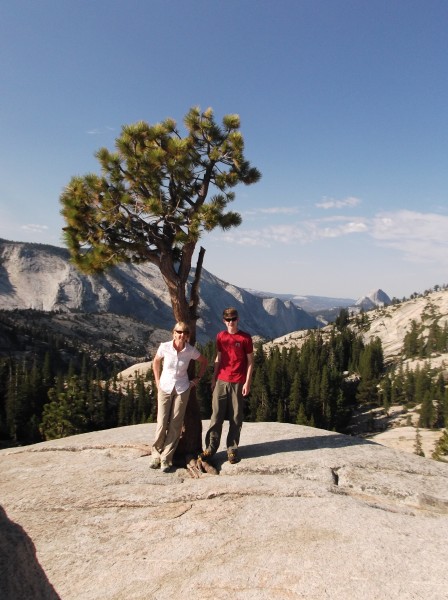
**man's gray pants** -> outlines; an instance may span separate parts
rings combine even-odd
[[[220,442],[224,420],[228,419],[229,423],[229,429],[227,437],[227,450],[237,450],[239,443],[241,430],[243,422],[244,412],[244,398],[242,392],[243,384],[239,383],[233,383],[217,380],[213,393],[212,404],[212,415],[209,428],[206,435],[205,442],[206,448],[209,448],[213,454],[217,452]]]

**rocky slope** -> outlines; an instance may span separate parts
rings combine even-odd
[[[0,310],[33,309],[47,312],[54,311],[91,313],[109,313],[134,319],[158,329],[171,329],[173,324],[172,310],[166,287],[157,268],[150,264],[136,265],[128,264],[113,268],[101,275],[93,276],[82,275],[70,262],[68,251],[58,247],[0,240]],[[198,322],[198,339],[203,342],[214,337],[222,327],[221,317],[223,308],[232,305],[239,310],[242,327],[251,334],[267,338],[277,337],[289,331],[318,326],[316,319],[291,302],[272,298],[261,298],[221,280],[204,270],[201,282],[200,318]]]
[[[378,337],[381,341],[386,362],[401,358],[405,336],[411,329],[413,320],[418,324],[423,322],[427,331],[431,324],[436,320],[442,329],[448,320],[448,288],[443,290],[435,291],[410,300],[376,309],[365,313],[366,322],[361,326],[357,326],[354,321],[352,325],[362,336],[366,343]],[[290,347],[295,345],[300,347],[309,334],[307,331],[297,331],[279,337],[265,345],[267,350],[273,345]],[[445,364],[448,368],[447,356],[432,357],[430,361],[435,361],[439,364]],[[321,332],[324,336],[331,331],[332,326],[321,328]]]
[[[168,332],[125,316],[120,316],[109,313],[85,313],[71,312],[51,313],[33,310],[0,311],[0,356],[14,357],[19,360],[37,355],[44,356],[47,351],[53,352],[55,347],[60,349],[59,356],[66,365],[70,360],[79,367],[83,352],[87,354],[97,366],[101,367],[106,372],[111,369],[124,368],[131,364],[143,361],[148,357],[153,356],[159,344],[167,339]]]
[[[401,355],[403,348],[404,337],[411,329],[413,320],[418,324],[424,323],[427,332],[431,324],[436,320],[442,329],[448,320],[448,289],[437,291],[394,305],[379,309],[367,314],[369,322],[362,334],[366,342],[378,336],[382,343],[384,354],[387,359],[392,359]]]
[[[227,464],[223,447],[215,458],[220,474],[191,479],[183,468],[167,475],[150,469],[150,444],[156,431],[154,423],[92,433],[16,449],[0,451],[2,470],[0,493],[0,569],[2,600],[34,599],[47,600],[167,600],[185,598],[196,600],[284,600],[294,598],[341,600],[414,600],[418,598],[445,600],[448,583],[447,561],[448,509],[448,465],[407,454],[355,438],[301,426],[276,423],[244,423],[241,440],[241,463]]]

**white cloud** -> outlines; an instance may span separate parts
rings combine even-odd
[[[296,207],[272,207],[268,208],[265,208],[260,211],[261,213],[272,214],[297,214],[300,210]]]
[[[378,245],[401,253],[406,260],[416,263],[429,262],[440,264],[448,264],[448,216],[434,213],[421,213],[405,210],[379,213],[372,218],[335,216],[319,219],[305,220],[292,223],[277,224],[255,229],[235,230],[226,234],[225,241],[233,244],[245,246],[273,247],[277,245],[303,245],[324,240],[335,239],[354,234],[361,234],[371,239]]]
[[[381,213],[372,219],[371,228],[371,235],[380,245],[400,251],[404,254],[406,259],[415,262],[431,262],[448,263],[448,216],[434,213],[420,213],[413,211],[402,210],[395,212]]]
[[[225,237],[226,241],[240,245],[261,246],[266,246],[270,247],[274,244],[284,244],[288,245],[297,243],[302,244],[310,243],[319,239],[339,237],[353,233],[365,233],[368,227],[362,218],[353,219],[352,217],[331,217],[325,219],[307,220],[297,223],[273,225],[259,229],[245,230],[241,235],[241,232],[235,232],[227,233]]]
[[[0,237],[14,241],[46,243],[51,243],[60,244],[60,230],[53,234],[55,226],[43,224],[31,223],[20,223],[20,217],[17,215],[13,215],[0,207]]]
[[[107,126],[105,127],[99,128],[95,128],[87,131],[86,133],[89,135],[100,135],[102,134],[111,132],[115,130],[113,127]]]
[[[327,198],[325,197],[322,202],[316,203],[315,207],[325,209],[336,208],[338,209],[348,207],[353,207],[359,205],[361,202],[361,200],[355,197],[348,197],[342,200],[338,200],[331,198]]]
[[[25,231],[36,233],[46,232],[48,230],[48,226],[47,225],[33,224],[24,224],[26,225],[21,225],[20,228],[21,229]]]
[[[267,236],[260,237],[259,232],[255,230],[251,231],[247,231],[239,234],[235,233],[225,233],[222,237],[223,241],[232,245],[236,245],[250,247],[260,246],[261,247],[271,247],[271,242]]]
[[[355,233],[366,233],[368,230],[368,226],[367,222],[364,218],[340,217],[333,217],[328,219],[318,220],[315,221],[315,233],[316,231],[315,239],[332,237],[333,238],[339,237]]]
[[[247,211],[243,214],[251,216],[259,214],[271,214],[269,215],[278,214],[295,214],[299,213],[299,208],[295,207],[267,207],[265,208],[255,209]]]

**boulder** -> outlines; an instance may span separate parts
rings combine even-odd
[[[2,600],[165,600],[184,598],[195,600],[303,599],[402,600],[421,598],[445,600],[448,587],[448,465],[349,436],[303,426],[277,423],[245,423],[241,434],[240,462],[232,466],[226,461],[225,430],[215,462],[219,474],[192,478],[184,468],[166,474],[149,469],[151,444],[156,425],[145,424],[85,434],[30,446],[0,451],[1,476],[0,497],[0,586]]]

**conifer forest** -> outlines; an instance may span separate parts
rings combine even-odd
[[[351,318],[346,310],[342,310],[325,337],[319,329],[311,330],[300,348],[275,346],[267,353],[260,342],[255,348],[255,366],[251,392],[246,402],[245,421],[276,421],[310,426],[347,434],[353,413],[361,407],[383,407],[386,412],[392,405],[400,404],[409,408],[420,405],[418,427],[443,429],[448,424],[448,393],[442,372],[431,368],[429,362],[414,370],[398,365],[385,365],[381,343],[378,338],[367,344],[350,324]],[[44,352],[36,351],[24,358],[12,355],[0,357],[0,442],[2,446],[23,445],[98,430],[155,421],[157,408],[155,388],[151,370],[129,381],[122,381],[119,370],[123,367],[106,361],[93,361],[88,353],[68,352],[67,341],[49,337]],[[421,329],[415,322],[404,340],[404,358],[418,357],[424,359],[436,352],[448,352],[448,330],[434,325],[428,336],[423,337]],[[211,391],[210,384],[216,345],[211,341],[198,349],[209,359],[209,368],[196,390],[203,419],[211,416]],[[440,439],[435,458],[448,454],[447,434]],[[363,315],[357,315],[357,327],[362,327]]]

